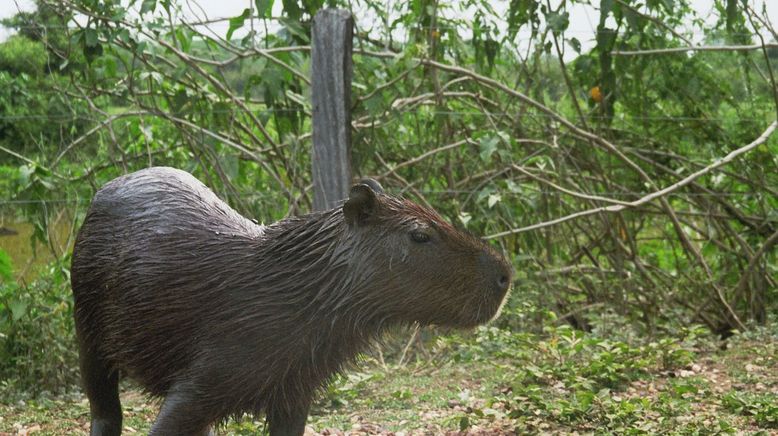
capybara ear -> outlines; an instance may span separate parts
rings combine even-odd
[[[353,186],[350,191],[349,198],[343,206],[343,211],[346,222],[350,225],[361,225],[374,213],[377,206],[377,202],[376,193],[370,185],[364,183],[360,183]]]
[[[360,180],[359,184],[361,184],[369,186],[375,193],[384,194],[384,190],[380,183],[377,181],[371,178],[364,178]]]

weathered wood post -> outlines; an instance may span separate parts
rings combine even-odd
[[[351,98],[353,22],[350,12],[339,9],[321,9],[314,18],[312,36],[312,101],[313,107],[312,126],[313,132],[312,173],[314,196],[314,210],[321,210],[334,207],[338,201],[347,198],[351,182]]]

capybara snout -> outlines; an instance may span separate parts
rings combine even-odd
[[[510,266],[497,254],[486,250],[479,255],[479,265],[486,279],[489,284],[488,289],[495,294],[496,297],[500,299],[504,296],[510,287],[512,274]]]

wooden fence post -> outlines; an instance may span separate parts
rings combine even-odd
[[[312,126],[313,132],[312,173],[314,196],[314,210],[322,210],[334,207],[341,200],[347,198],[351,182],[351,98],[353,22],[350,12],[339,9],[322,9],[314,16],[312,35],[312,101],[313,107]]]

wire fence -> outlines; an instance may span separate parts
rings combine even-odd
[[[45,199],[14,199],[0,200],[0,205],[17,205],[55,203],[68,204],[84,204],[92,201],[88,198],[49,198]],[[677,197],[695,197],[714,198],[719,197],[746,198],[763,194],[752,192],[712,192],[708,193],[694,192],[673,192],[666,195]],[[421,189],[414,191],[424,195],[475,195],[492,191],[486,190],[430,190]],[[221,191],[215,193],[220,196],[236,196],[246,198],[278,198],[276,194],[257,192],[231,192]],[[637,198],[649,194],[649,192],[583,192],[584,194],[627,198]],[[553,196],[566,196],[570,195],[563,192],[548,190],[531,190],[535,194]],[[527,194],[522,192],[513,192],[509,190],[501,190],[498,194],[502,196],[521,196]]]
[[[205,26],[215,24],[229,24],[227,23],[235,17],[223,17],[204,20],[191,21],[177,20],[171,22],[159,23],[160,27],[165,28],[190,27]],[[46,29],[61,30],[78,30],[79,26],[73,25],[41,24],[30,25],[18,24],[12,25],[0,25],[0,26],[10,30],[17,30],[21,29],[28,30]],[[472,24],[464,22],[458,25],[438,25],[434,26],[408,25],[403,25],[398,29],[403,30],[455,30],[460,31],[465,30],[472,31]],[[580,29],[572,28],[564,30],[563,34],[591,35],[593,38],[597,33],[597,29]],[[255,15],[244,18],[246,20],[284,22],[288,17],[277,16],[267,17],[261,17]],[[696,30],[683,30],[679,32],[682,36],[716,37],[709,32]],[[755,33],[727,32],[726,36],[743,37],[753,37]],[[608,31],[613,31],[613,29],[608,29]]]
[[[118,121],[123,118],[138,117],[158,117],[165,115],[177,117],[189,115],[230,114],[238,115],[242,112],[237,109],[193,111],[166,111],[142,113],[124,113],[113,114],[108,117],[99,117],[79,114],[69,115],[32,114],[18,115],[0,115],[0,120],[12,121],[27,120],[68,121],[104,121],[111,116]],[[736,121],[741,122],[764,122],[769,120],[765,118],[741,117],[734,118],[716,117],[689,117],[683,116],[679,117],[667,116],[620,116],[610,117],[598,115],[585,115],[586,120],[609,120],[626,122],[633,121],[693,122],[712,122],[716,123]],[[520,116],[524,118],[555,119],[557,116],[539,112],[518,112],[490,111],[482,112],[476,109],[468,111],[428,110],[424,109],[422,113],[434,115],[469,116],[481,117],[500,116],[511,117]],[[309,110],[302,108],[298,109],[291,108],[287,109],[273,109],[251,110],[252,115],[268,115],[278,113],[308,113]],[[397,113],[412,113],[408,110],[399,110],[389,109],[384,114],[391,115]]]

